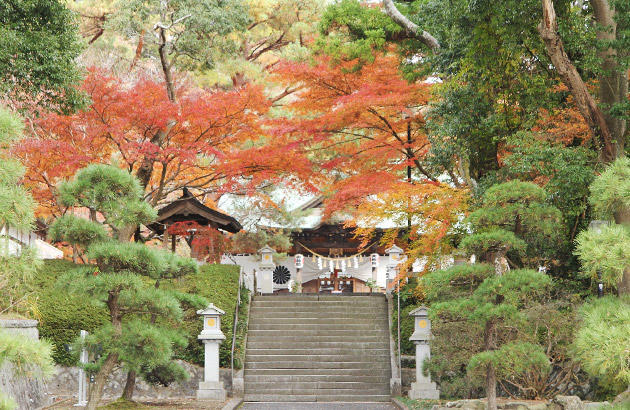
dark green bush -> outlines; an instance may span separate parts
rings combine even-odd
[[[109,316],[104,308],[91,305],[86,299],[68,294],[55,288],[55,284],[59,276],[67,271],[76,267],[72,262],[64,260],[46,260],[31,282],[33,297],[36,303],[36,315],[39,322],[39,329],[41,337],[50,340],[53,344],[53,358],[57,364],[72,365],[76,363],[77,357],[65,350],[64,345],[71,345],[79,335],[81,330],[91,331],[106,322]]]
[[[91,331],[106,322],[109,316],[105,308],[92,305],[80,297],[72,296],[55,288],[55,284],[60,275],[76,267],[72,262],[64,260],[46,260],[31,282],[32,299],[36,302],[40,333],[42,337],[51,340],[54,345],[53,358],[57,364],[71,365],[76,363],[76,356],[66,351],[64,345],[71,345],[79,335],[81,329]],[[227,339],[220,345],[220,367],[229,367],[232,340],[234,312],[238,289],[239,267],[234,265],[203,265],[197,274],[191,274],[176,280],[163,281],[161,287],[202,296],[226,312],[221,321],[221,328]],[[179,351],[177,357],[203,366],[203,345],[197,338],[202,328],[202,320],[196,313],[196,308],[184,305],[184,317],[182,321],[173,325],[185,332],[189,346]],[[243,319],[239,326],[236,347],[237,353],[243,350],[242,340],[246,331]],[[238,316],[245,316],[246,309],[244,305]],[[242,300],[247,302],[247,293],[243,290]],[[237,355],[236,366],[240,362]]]

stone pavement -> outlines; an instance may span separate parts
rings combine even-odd
[[[338,403],[340,402],[326,403],[322,402],[318,403],[298,403],[294,402],[278,403],[267,403],[247,402],[237,409],[248,410],[397,410],[397,407],[391,403]]]

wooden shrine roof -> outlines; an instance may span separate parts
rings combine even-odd
[[[310,254],[311,251],[327,257],[332,252],[340,252],[342,256],[353,255],[357,253],[361,243],[361,239],[354,237],[354,228],[345,228],[341,223],[337,224],[333,223],[328,224],[324,223],[314,228],[303,228],[298,232],[292,232],[291,237],[293,245],[289,252],[290,254],[301,253]],[[382,229],[377,229],[374,236],[372,244],[364,253],[380,252],[384,249],[378,243],[384,233]]]
[[[165,225],[185,221],[194,221],[203,226],[207,226],[212,223],[219,229],[232,233],[237,233],[242,229],[242,225],[233,217],[208,207],[199,201],[186,190],[184,190],[184,194],[181,198],[158,210],[158,216],[155,222],[147,225],[149,229],[159,234],[163,234]]]

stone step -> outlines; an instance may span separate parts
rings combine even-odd
[[[254,300],[291,300],[296,301],[300,300],[313,301],[324,301],[355,300],[385,300],[386,296],[383,294],[370,294],[368,295],[362,294],[296,294],[282,293],[284,294],[264,295],[258,295],[254,297]]]
[[[354,402],[359,403],[382,402],[390,402],[391,398],[389,394],[385,395],[372,395],[363,393],[364,394],[354,395],[342,395],[338,394],[324,395],[320,393],[316,394],[293,394],[289,395],[283,394],[244,394],[244,402]]]
[[[299,356],[312,355],[325,355],[332,356],[339,355],[358,356],[362,357],[366,355],[386,356],[390,358],[390,352],[388,348],[380,347],[382,348],[366,349],[359,350],[351,349],[345,349],[340,347],[319,349],[315,351],[312,349],[297,348],[293,347],[281,348],[263,348],[263,349],[248,347],[246,353],[248,355],[295,355]]]
[[[310,342],[301,342],[299,347],[305,349],[336,348],[343,348],[352,350],[377,349],[389,347],[389,342],[340,342],[336,340],[330,340],[332,341]],[[272,341],[258,342],[252,342],[248,340],[247,344],[247,348],[267,349],[289,347],[277,342]]]
[[[312,394],[317,395],[330,395],[334,394],[349,395],[360,395],[363,393],[381,395],[388,394],[390,389],[389,384],[383,384],[343,383],[337,384],[324,382],[322,384],[329,387],[320,386],[320,382],[315,385],[312,383],[270,384],[272,383],[247,384],[245,387],[245,394],[286,394],[291,395],[295,394],[308,395]]]
[[[348,308],[373,306],[386,307],[386,299],[368,300],[347,299],[343,300],[330,300],[320,301],[292,300],[254,299],[252,302],[252,307],[263,307],[267,306],[282,307],[304,307],[308,308],[319,307],[335,307]]]
[[[286,344],[289,343],[314,342],[335,341],[339,341],[340,343],[355,342],[359,340],[363,342],[382,342],[389,341],[386,335],[378,334],[378,332],[372,332],[366,335],[362,335],[362,333],[358,332],[353,335],[351,334],[337,335],[328,333],[328,331],[321,331],[314,335],[303,335],[300,333],[283,333],[275,335],[265,334],[266,335],[255,334],[248,337],[248,342],[262,342],[275,341]]]
[[[279,310],[272,308],[258,308],[250,310],[250,318],[262,319],[273,318],[299,318],[304,320],[315,319],[327,319],[331,318],[354,319],[383,319],[383,315],[382,312],[362,312],[358,313],[348,312],[339,312],[335,309],[327,310],[312,310],[308,311],[298,310]]]
[[[320,330],[324,331],[329,330],[354,330],[366,332],[373,331],[382,331],[384,326],[386,328],[385,323],[321,323],[288,323],[280,321],[278,322],[270,323],[255,321],[250,321],[249,326],[249,330],[267,330],[290,331],[295,333],[298,329],[315,330]]]
[[[359,335],[363,336],[366,333],[361,329],[353,329],[345,328],[342,326],[335,326],[329,329],[322,329],[314,326],[307,328],[293,329],[293,333],[305,336],[315,336],[323,334],[331,336],[345,336],[349,335],[354,336]],[[248,336],[260,336],[271,335],[276,336],[283,333],[283,330],[271,329],[249,329]],[[382,334],[387,336],[387,331],[383,329],[378,329],[373,332],[376,334]]]
[[[250,368],[246,367],[244,373],[244,377],[255,376],[277,377],[280,376],[333,376],[337,377],[348,376],[376,376],[391,378],[391,371],[389,366],[388,366],[377,373],[370,370],[353,368],[323,368],[317,369],[291,368],[274,369],[258,368]]]
[[[365,355],[355,355],[347,354],[335,356],[321,355],[314,354],[310,355],[290,355],[286,354],[280,355],[258,354],[252,354],[248,352],[246,355],[246,360],[248,363],[261,362],[295,361],[303,361],[323,363],[326,362],[354,362],[361,361]],[[390,355],[379,352],[369,353],[371,361],[379,361],[389,363],[390,359]]]
[[[341,375],[337,374],[331,375],[312,374],[296,375],[262,375],[260,374],[252,375],[248,373],[244,375],[245,384],[254,383],[259,383],[266,382],[271,383],[304,382],[308,383],[327,382],[344,382],[377,383],[384,383],[389,384],[390,378],[388,375]]]
[[[308,305],[323,305],[327,304],[348,305],[385,305],[387,302],[385,297],[381,298],[358,297],[354,298],[338,298],[318,300],[311,300],[287,298],[256,297],[255,297],[251,301],[256,304],[268,304],[275,303],[279,305],[281,304]]]
[[[389,362],[368,361],[346,361],[324,362],[313,362],[305,361],[290,360],[279,362],[256,362],[246,361],[245,366],[245,370],[254,369],[361,369],[365,371],[385,371],[389,364]]]
[[[259,322],[271,324],[287,324],[299,326],[310,324],[313,325],[344,325],[349,324],[364,325],[362,324],[371,325],[383,325],[387,326],[388,322],[387,318],[349,318],[329,317],[315,318],[315,320],[311,321],[297,317],[283,317],[265,318],[263,319],[254,317],[254,319],[259,319]]]

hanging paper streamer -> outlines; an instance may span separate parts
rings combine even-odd
[[[330,259],[329,262],[329,268],[332,273],[334,270],[334,263],[332,259]]]
[[[321,270],[323,269],[323,261],[321,257],[318,257],[317,260],[318,269]]]
[[[359,261],[357,257],[355,255],[353,259],[354,268],[357,269],[358,269],[359,263]]]
[[[345,274],[346,268],[346,262],[347,261],[343,260],[341,262],[341,268],[342,272],[344,272]]]
[[[337,269],[341,268],[339,266],[339,260],[336,260],[336,269]]]

